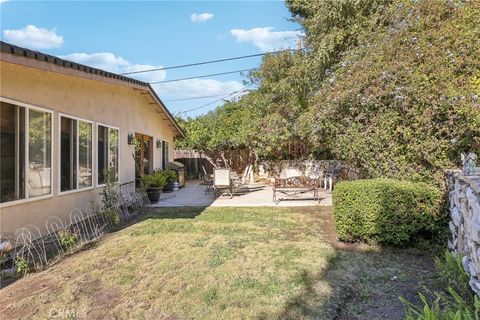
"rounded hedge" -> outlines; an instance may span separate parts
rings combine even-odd
[[[342,182],[337,184],[333,194],[334,210],[337,232],[339,239],[346,241],[364,240],[397,245],[406,245],[418,236],[431,236],[437,234],[444,229],[446,215],[443,206],[443,196],[439,189],[428,184],[388,179],[370,179]]]

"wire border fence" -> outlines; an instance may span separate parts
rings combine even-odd
[[[71,209],[68,221],[63,220],[56,216],[49,217],[45,223],[46,234],[42,234],[39,226],[31,225],[15,230],[12,239],[2,239],[13,243],[13,253],[8,254],[12,267],[8,271],[15,273],[15,261],[22,260],[30,271],[43,269],[52,262],[60,259],[68,253],[73,253],[84,245],[102,238],[108,233],[121,227],[137,216],[146,212],[150,202],[144,190],[135,188],[135,181],[117,185],[116,202],[114,214],[118,215],[118,223],[112,219],[112,209],[92,201],[86,209],[76,208]],[[71,239],[70,244],[64,240],[65,235]],[[3,264],[6,265],[5,254]],[[2,275],[8,270],[2,270]]]

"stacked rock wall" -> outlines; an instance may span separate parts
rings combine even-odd
[[[452,236],[449,242],[449,247],[452,252],[463,255],[463,266],[466,272],[470,274],[470,285],[473,291],[480,295],[480,176],[464,176],[458,171],[452,171],[447,173],[447,179],[449,191],[450,210],[451,220],[449,224]]]
[[[342,180],[354,180],[359,178],[360,176],[357,170],[353,167],[340,160],[281,160],[279,161],[265,161],[261,163],[259,173],[260,177],[267,177],[271,178],[278,177],[282,177],[282,171],[290,170],[299,172],[295,175],[316,175],[320,173],[328,174],[332,175],[335,183]]]

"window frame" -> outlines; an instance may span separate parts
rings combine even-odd
[[[95,122],[95,151],[96,149],[95,156],[95,167],[95,188],[101,188],[105,186],[106,185],[105,183],[101,184],[98,183],[98,177],[99,173],[98,166],[98,152],[99,154],[98,145],[98,126],[102,126],[110,129],[114,129],[118,131],[118,160],[117,158],[118,164],[118,180],[114,183],[120,183],[121,153],[121,145],[120,141],[121,137],[120,132],[120,128],[113,125],[106,124],[99,122]],[[108,141],[107,144],[107,150],[109,150],[110,145],[110,141]]]
[[[57,195],[62,195],[85,191],[94,189],[95,187],[94,180],[93,182],[95,168],[94,163],[94,154],[96,155],[94,144],[95,135],[94,130],[94,121],[64,113],[58,112],[58,155],[57,160],[58,168]],[[61,191],[61,119],[62,117],[77,121],[76,124],[77,135],[76,136],[76,172],[77,170],[76,188],[72,190]],[[79,188],[79,149],[79,141],[80,137],[78,133],[79,131],[79,121],[83,121],[92,125],[92,150],[91,154],[92,166],[92,185],[88,187]]]
[[[1,96],[0,97],[0,101],[11,104],[16,106],[25,108],[25,160],[24,164],[25,176],[24,186],[25,198],[6,202],[0,203],[0,208],[3,208],[23,203],[52,198],[54,194],[53,175],[54,177],[54,161],[53,163],[54,155],[54,135],[55,131],[54,118],[54,112],[53,110],[23,102]],[[34,197],[29,197],[28,186],[29,162],[29,111],[30,109],[41,112],[49,113],[51,115],[50,120],[50,157],[51,161],[50,166],[50,193]]]

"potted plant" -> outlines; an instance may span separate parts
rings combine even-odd
[[[167,169],[163,171],[163,172],[166,178],[166,183],[162,190],[165,192],[169,192],[173,191],[174,186],[174,182],[177,181],[177,175],[175,171],[171,169]]]
[[[157,203],[160,198],[162,190],[166,182],[166,177],[162,171],[156,171],[151,174],[146,174],[141,178],[143,185],[146,190],[149,200],[153,203]]]

